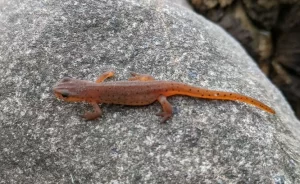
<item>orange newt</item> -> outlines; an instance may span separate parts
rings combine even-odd
[[[236,93],[211,90],[201,88],[178,82],[168,81],[163,81],[155,80],[152,76],[141,74],[131,73],[133,77],[129,78],[129,81],[103,82],[106,79],[113,76],[114,72],[110,71],[103,74],[94,82],[84,80],[80,80],[66,77],[59,81],[57,85],[54,88],[54,92],[57,98],[70,102],[89,102],[93,107],[95,112],[85,112],[84,117],[88,120],[92,120],[98,118],[102,113],[98,104],[102,103],[138,106],[151,104],[157,100],[162,106],[163,111],[157,114],[158,116],[162,116],[162,122],[166,122],[172,115],[172,105],[167,101],[167,97],[175,95],[181,95],[199,98],[210,99],[238,101],[253,105],[274,115],[275,111],[271,108],[263,103],[250,97]]]

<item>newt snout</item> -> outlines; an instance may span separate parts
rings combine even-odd
[[[82,101],[82,97],[81,99],[78,95],[79,90],[78,89],[78,85],[80,85],[81,81],[69,77],[65,77],[59,81],[54,87],[53,90],[56,97],[65,101],[71,102],[75,102]]]

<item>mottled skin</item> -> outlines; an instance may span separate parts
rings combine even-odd
[[[116,104],[131,105],[137,106],[150,104],[158,100],[162,106],[163,111],[157,115],[163,116],[162,122],[167,121],[172,115],[172,107],[165,97],[176,95],[181,95],[199,98],[225,100],[234,100],[251,104],[270,113],[275,114],[274,110],[261,102],[252,98],[236,93],[217,91],[204,89],[179,82],[165,81],[159,81],[148,75],[144,75],[132,73],[133,77],[129,78],[129,81],[103,82],[106,78],[113,76],[114,72],[110,71],[103,74],[94,82],[69,78],[63,78],[54,88],[54,92],[57,98],[70,102],[87,102],[93,105],[94,109],[94,112],[86,112],[84,116],[87,120],[92,120],[101,116],[101,110],[98,105],[101,103]]]

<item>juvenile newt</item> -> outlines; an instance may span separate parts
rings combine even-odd
[[[114,72],[110,71],[103,74],[94,82],[66,77],[59,81],[57,85],[54,88],[54,92],[57,98],[70,102],[86,102],[91,104],[94,108],[94,112],[86,112],[83,116],[88,120],[92,120],[98,118],[102,113],[98,104],[102,103],[138,106],[151,104],[157,100],[161,104],[163,112],[156,114],[162,117],[162,122],[166,122],[172,115],[172,105],[167,101],[167,97],[175,95],[181,95],[199,98],[209,99],[238,101],[253,105],[263,110],[275,115],[275,111],[271,108],[263,103],[253,98],[243,95],[237,93],[212,90],[205,89],[178,82],[155,80],[152,76],[141,74],[131,73],[132,77],[127,81],[103,82],[106,79],[113,76]]]

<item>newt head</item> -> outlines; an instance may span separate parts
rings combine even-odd
[[[79,94],[83,91],[82,90],[86,85],[88,81],[86,81],[75,79],[69,77],[65,77],[59,81],[53,88],[54,93],[57,98],[65,101],[72,102],[77,102],[84,101],[83,95]]]

